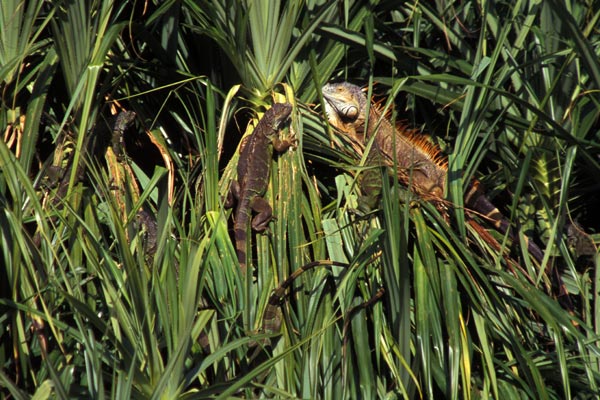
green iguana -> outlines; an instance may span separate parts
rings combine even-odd
[[[268,202],[263,198],[269,183],[270,168],[274,149],[278,152],[283,152],[293,145],[295,141],[290,139],[279,139],[279,132],[288,120],[292,111],[292,106],[288,103],[277,103],[265,112],[252,133],[242,143],[237,168],[237,181],[233,181],[225,206],[230,207],[234,198],[238,201],[234,219],[234,232],[237,254],[241,270],[244,275],[246,270],[246,261],[247,225],[253,210],[256,214],[252,220],[251,227],[258,232],[265,231],[272,216],[272,209]]]
[[[376,104],[370,104],[368,119],[366,115],[368,100],[361,88],[348,82],[327,84],[322,89],[329,123],[336,129],[347,136],[363,150],[373,140],[367,158],[368,165],[397,166],[399,181],[420,196],[428,200],[442,202],[446,186],[448,165],[446,159],[437,146],[429,142],[424,135],[419,135],[404,126],[395,127],[383,114]],[[489,218],[497,230],[504,234],[508,233],[513,240],[517,237],[511,228],[509,223],[485,195],[478,181],[474,180],[470,183],[464,202],[466,207]],[[359,201],[364,208],[373,208],[381,195],[381,181],[371,176],[362,180],[361,185],[363,196]],[[528,240],[528,250],[539,263],[543,260],[543,254],[539,247]],[[377,171],[377,177],[381,177]]]

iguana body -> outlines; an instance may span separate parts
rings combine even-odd
[[[363,148],[371,146],[367,158],[368,165],[392,166],[397,168],[399,181],[425,199],[436,201],[442,201],[445,192],[447,179],[447,161],[438,148],[423,137],[404,127],[395,127],[381,112],[378,106],[371,104],[367,115],[368,100],[360,87],[345,82],[325,85],[322,90],[326,103],[326,112],[330,124]],[[470,185],[464,200],[466,207],[488,217],[500,232],[510,234],[515,238],[508,222],[484,194],[478,182],[474,180]],[[361,182],[362,189],[366,196],[361,202],[368,207],[373,207],[381,192],[381,183],[371,177]],[[534,243],[528,242],[528,250],[540,262],[544,256],[541,251]]]
[[[247,226],[253,211],[258,214],[252,219],[252,228],[258,232],[265,231],[272,216],[272,209],[268,202],[263,198],[268,186],[273,149],[279,152],[283,152],[293,144],[293,140],[280,139],[278,133],[289,118],[293,107],[287,103],[276,103],[268,110],[264,114],[250,136],[242,143],[237,168],[238,179],[232,183],[227,206],[232,203],[232,195],[237,201],[237,207],[235,211],[234,230],[234,235],[236,243],[236,249],[240,267],[245,274],[246,267],[246,256]]]

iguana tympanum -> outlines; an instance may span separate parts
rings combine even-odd
[[[233,197],[238,201],[234,219],[234,232],[237,254],[241,270],[244,276],[246,269],[246,259],[247,225],[253,211],[257,213],[252,220],[251,227],[258,232],[265,231],[272,216],[272,210],[270,205],[263,197],[268,187],[271,163],[274,148],[277,152],[283,152],[294,144],[294,140],[279,138],[279,132],[291,116],[292,106],[288,103],[276,103],[268,110],[264,114],[251,134],[243,141],[240,147],[240,153],[237,168],[238,179],[232,183],[226,204],[229,208],[233,203]]]
[[[371,146],[366,160],[369,165],[396,167],[398,180],[420,196],[428,200],[442,202],[445,191],[448,167],[446,158],[442,155],[438,147],[428,141],[426,137],[402,126],[395,126],[383,115],[377,104],[370,104],[368,118],[366,114],[368,101],[366,96],[360,87],[346,82],[326,84],[322,89],[329,123],[361,148]],[[470,183],[464,202],[467,208],[490,218],[497,230],[504,234],[508,232],[512,239],[516,238],[508,222],[484,194],[479,182],[474,180]],[[364,208],[373,208],[381,193],[381,182],[373,178],[376,173],[361,181],[363,196],[360,200]],[[543,252],[532,242],[528,240],[528,250],[539,263],[543,259]]]

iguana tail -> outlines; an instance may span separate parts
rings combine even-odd
[[[247,268],[247,228],[249,217],[248,210],[248,206],[245,201],[241,201],[238,206],[239,212],[236,213],[236,218],[234,224],[234,232],[236,251],[242,276],[245,276]]]
[[[511,227],[509,222],[497,208],[491,202],[486,196],[479,182],[474,180],[471,184],[465,198],[465,205],[469,208],[481,214],[485,217],[489,219],[498,231],[503,234],[507,233],[513,241],[518,241],[518,235]],[[529,253],[535,258],[537,262],[541,263],[543,259],[543,252],[535,243],[531,241],[525,235],[525,241],[526,241]]]

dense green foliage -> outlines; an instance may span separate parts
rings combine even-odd
[[[0,393],[15,398],[204,398],[208,397],[345,398],[590,398],[600,396],[600,262],[592,242],[599,242],[600,144],[600,4],[596,1],[354,1],[150,0],[146,1],[2,0],[0,7],[0,125],[3,130],[0,154]],[[331,79],[348,80],[382,96],[392,118],[428,132],[449,157],[448,214],[392,181],[386,184],[379,211],[358,217],[356,176],[364,170],[350,146],[327,127],[319,88]],[[238,142],[271,102],[287,100],[295,105],[291,125],[283,134],[298,137],[298,148],[273,159],[268,199],[275,214],[268,234],[251,234],[253,278],[240,276],[233,240],[231,212],[222,205],[235,171]],[[541,266],[521,250],[527,248],[489,229],[489,233],[505,248],[504,257],[465,222],[462,195],[471,177],[478,177],[514,226],[542,246],[546,256]],[[314,261],[323,262],[295,279],[282,301],[282,332],[260,332],[270,293],[297,269]],[[135,122],[115,134],[113,116],[124,110],[136,112]]]

